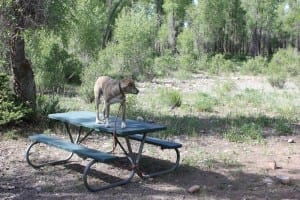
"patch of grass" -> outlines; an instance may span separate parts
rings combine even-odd
[[[229,80],[230,81],[227,81],[221,84],[222,83],[218,83],[216,87],[214,89],[217,95],[220,97],[228,96],[230,92],[234,90],[235,88],[236,90],[236,85],[233,81]]]
[[[179,91],[173,89],[165,88],[166,89],[161,89],[159,93],[159,97],[161,100],[161,102],[168,106],[172,107],[172,108],[176,107],[180,107],[182,102],[181,96]]]
[[[208,154],[205,152],[199,149],[196,149],[196,150],[189,153],[190,154],[185,155],[182,161],[183,164],[186,165],[193,167],[197,167],[199,164],[199,162],[201,162],[206,159],[206,158]]]
[[[260,91],[253,89],[249,89],[247,88],[242,92],[236,95],[235,95],[233,99],[234,99],[240,104],[245,105],[247,106],[252,105],[259,108],[263,101],[262,95]]]
[[[248,124],[244,124],[241,126],[233,126],[224,132],[223,136],[228,140],[232,142],[243,143],[249,143],[253,142],[260,143],[263,141],[262,131],[262,127],[256,124],[252,123]]]
[[[3,137],[6,139],[14,139],[14,140],[18,139],[19,136],[20,138],[20,133],[18,131],[14,130],[8,130],[10,131],[6,131],[3,133]]]
[[[275,127],[274,127],[276,131],[277,134],[278,132],[278,135],[288,135],[292,134],[292,131],[291,124],[285,121],[281,120],[280,120],[275,123]]]
[[[196,106],[197,111],[202,112],[213,112],[214,106],[218,105],[217,104],[217,99],[213,97],[206,93],[201,93],[203,92],[199,93],[198,92],[197,98],[195,104],[195,108]]]
[[[236,160],[235,155],[226,153],[221,153],[219,156],[220,161],[221,159],[222,164],[224,167],[225,168],[229,168],[234,167],[238,165],[239,165],[238,161]],[[235,152],[234,154],[236,154]]]

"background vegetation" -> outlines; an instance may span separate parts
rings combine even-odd
[[[90,102],[92,98],[92,87],[97,76],[104,75],[119,77],[129,76],[139,81],[151,80],[156,77],[175,77],[181,79],[186,79],[193,73],[203,73],[211,75],[237,74],[266,76],[273,87],[284,88],[286,81],[291,78],[299,83],[300,65],[300,5],[298,0],[272,0],[262,1],[228,0],[154,0],[147,1],[117,0],[100,1],[96,0],[84,0],[30,1],[26,0],[16,1],[10,0],[1,2],[0,7],[0,72],[17,79],[15,68],[22,71],[14,66],[16,59],[14,54],[17,50],[11,41],[24,41],[24,53],[28,61],[28,65],[33,71],[37,94],[35,112],[42,113],[53,112],[58,106],[59,101],[63,102],[66,94],[72,96],[78,93],[85,102]],[[235,89],[233,83],[226,83],[216,89],[215,94],[198,93],[193,104],[198,112],[214,113],[216,107],[226,104],[230,106],[235,104],[235,99],[240,99],[244,105],[261,104],[263,96],[257,91],[246,91],[240,94],[231,94]],[[165,94],[165,105],[175,107],[185,107],[180,92],[162,89],[160,93]],[[257,131],[261,131],[260,127],[245,124],[241,129],[249,129],[250,133]],[[226,132],[226,137],[231,137],[233,133],[238,132],[234,127]],[[64,95],[60,100],[55,95]],[[48,94],[52,97],[42,97]],[[15,119],[10,117],[7,121]],[[251,135],[246,137],[255,137]]]

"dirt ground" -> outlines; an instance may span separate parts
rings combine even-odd
[[[117,199],[177,199],[235,199],[239,200],[262,199],[300,199],[300,125],[298,125],[296,134],[288,136],[268,136],[264,144],[244,144],[228,142],[218,134],[202,133],[197,136],[174,136],[168,139],[181,143],[184,147],[180,148],[181,155],[180,166],[176,171],[158,177],[142,180],[136,175],[129,184],[95,193],[89,192],[84,186],[82,179],[82,172],[89,159],[84,160],[75,155],[68,164],[43,167],[39,169],[32,168],[25,160],[26,147],[31,143],[27,138],[20,137],[7,139],[3,137],[0,129],[0,199]],[[169,159],[174,158],[174,151],[166,150],[162,151],[158,148],[150,145],[146,145],[143,154],[149,156],[142,160],[143,164],[142,168],[147,171],[170,165]],[[103,149],[112,150],[112,141],[110,137],[99,135],[90,138],[86,142],[95,146],[100,145]],[[122,173],[128,173],[125,168],[121,170],[109,165],[103,165],[101,171],[111,175],[116,175]],[[62,157],[64,152],[45,147],[43,157]],[[236,79],[245,84],[237,84],[241,87],[253,86],[248,79]],[[199,190],[194,193],[190,193],[186,190],[195,185],[199,186]],[[281,183],[279,177],[287,176],[290,180],[288,184]],[[207,79],[202,79],[207,86],[211,83],[206,83]],[[288,139],[293,139],[294,143],[289,143]],[[59,137],[66,137],[62,133]],[[191,82],[185,84],[195,85]],[[269,90],[273,88],[265,88]]]
[[[177,137],[172,139],[183,144],[181,150],[181,165],[175,172],[150,179],[142,180],[136,175],[130,184],[95,193],[88,192],[82,183],[82,171],[87,161],[75,156],[69,164],[43,167],[39,169],[35,169],[28,165],[24,157],[25,151],[30,142],[24,138],[1,140],[0,161],[0,199],[7,199],[253,199],[300,199],[300,135],[293,136],[295,143],[287,143],[288,137],[269,138],[267,144],[261,145],[250,145],[231,143],[225,141],[218,136],[184,137]],[[172,158],[174,152],[165,150],[161,153],[159,149],[146,145],[144,154],[168,159]],[[145,168],[154,168],[163,163],[157,159],[149,162]],[[281,184],[277,176],[288,176],[292,181],[288,184]],[[110,149],[111,139],[104,137],[96,138]],[[186,190],[193,185],[199,185],[201,190],[192,194]],[[62,155],[57,151],[48,151],[48,156]],[[277,165],[276,170],[271,166],[270,161],[275,161]],[[210,157],[205,154],[222,155],[218,157]],[[103,170],[110,174],[109,168],[104,166]],[[202,158],[198,153],[203,153]]]

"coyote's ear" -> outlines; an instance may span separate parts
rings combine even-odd
[[[124,89],[125,88],[134,86],[134,84],[133,80],[129,79],[122,79],[121,84],[121,88]]]

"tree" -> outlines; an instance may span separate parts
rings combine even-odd
[[[165,17],[163,23],[159,23],[161,24],[160,31],[161,38],[159,39],[161,40],[159,46],[164,46],[165,43],[167,45],[167,49],[171,50],[173,54],[177,52],[176,45],[176,40],[178,35],[181,31],[181,29],[184,25],[185,9],[193,2],[190,0],[164,0],[163,3],[162,7],[165,14]],[[161,12],[161,7],[160,3],[162,3],[162,1],[156,1],[157,11],[157,12],[160,16]],[[165,47],[160,47],[163,48]]]
[[[42,1],[38,0],[11,0],[7,1],[2,1],[0,8],[1,10],[0,14],[2,19],[2,25],[8,33],[9,47],[10,51],[9,53],[10,59],[9,63],[12,69],[14,90],[15,94],[34,111],[36,106],[36,87],[32,65],[30,59],[26,58],[25,47],[25,41],[23,35],[24,30],[44,27],[58,32],[64,30],[62,24],[64,24],[66,15],[59,15],[63,13],[66,13],[72,4],[72,0],[62,1],[54,1],[46,0]]]
[[[294,0],[286,0],[282,2],[281,7],[279,14],[280,18],[279,20],[282,25],[281,28],[282,33],[283,37],[283,43],[284,41],[288,41],[290,40],[289,44],[296,47],[299,52],[300,50],[300,1]],[[284,47],[288,46],[285,43]]]
[[[279,4],[280,0],[269,0],[261,1],[257,0],[253,1],[246,0],[242,0],[242,5],[246,13],[246,20],[250,41],[249,48],[251,56],[255,56],[263,54],[266,49],[268,54],[272,54],[271,41],[273,36],[272,31],[275,28],[276,24],[275,24],[277,16],[277,11]]]
[[[12,1],[7,4],[3,3],[1,7],[6,12],[7,16],[5,16],[8,21],[10,21],[11,26],[9,27],[11,30],[10,43],[10,55],[11,65],[13,76],[13,84],[15,93],[22,101],[27,103],[35,111],[36,99],[36,89],[33,72],[30,60],[27,59],[25,55],[25,43],[21,33],[26,27],[30,26],[34,23],[38,23],[41,19],[40,14],[38,10],[42,4],[40,1],[36,0],[31,1],[25,0],[20,0],[18,1]]]

